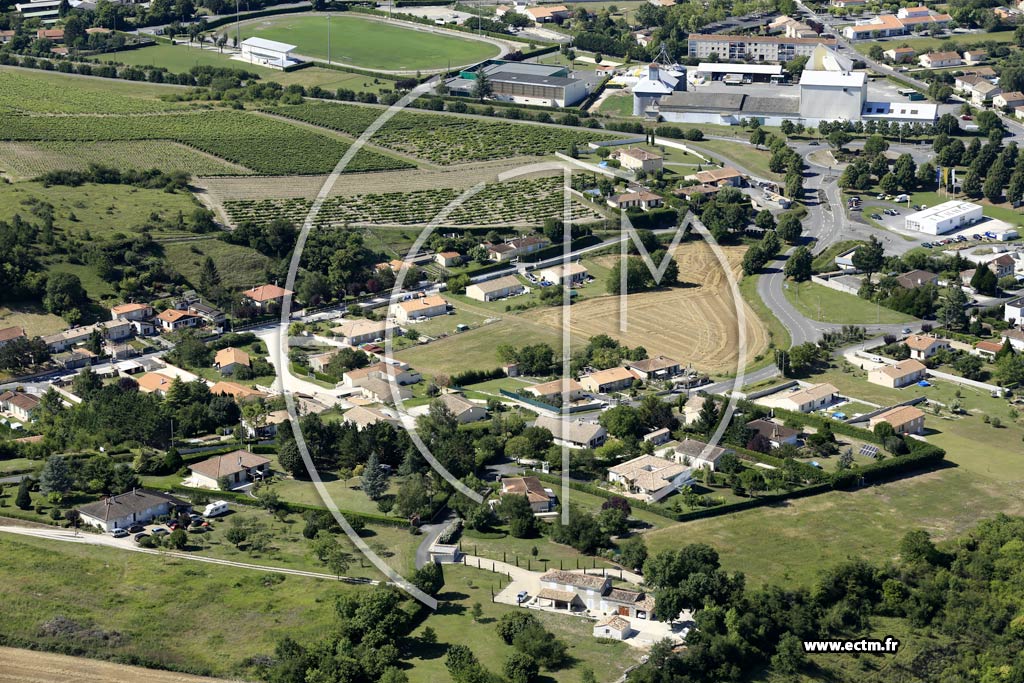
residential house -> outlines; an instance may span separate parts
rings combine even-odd
[[[534,513],[545,513],[551,511],[555,508],[556,498],[552,490],[545,488],[541,481],[535,476],[505,478],[501,479],[501,490],[498,496],[513,495],[525,495]]]
[[[112,320],[123,320],[134,321],[145,320],[153,317],[154,313],[154,309],[150,304],[134,303],[125,303],[113,306],[110,310]]]
[[[625,640],[633,635],[634,631],[629,620],[623,617],[616,615],[610,615],[600,620],[594,625],[593,632],[594,637],[605,638],[616,640]]]
[[[584,389],[580,383],[574,379],[570,378],[566,381],[558,379],[543,383],[535,384],[524,388],[525,392],[539,399],[550,402],[553,401],[561,402],[564,392],[570,403],[579,400],[583,395]],[[563,392],[563,383],[566,385]]]
[[[1020,329],[1012,328],[1000,332],[1000,337],[1003,342],[1008,340],[1015,351],[1024,351],[1024,332]]]
[[[629,147],[612,153],[612,157],[618,159],[622,167],[630,171],[642,171],[646,173],[655,173],[663,169],[663,157],[659,154],[640,148]]]
[[[269,412],[265,415],[261,423],[250,424],[250,420],[243,416],[241,423],[247,437],[251,438],[255,438],[259,437],[264,438],[272,437],[277,434],[279,426],[290,419],[290,413],[286,410],[278,410]]]
[[[544,236],[527,236],[513,239],[501,244],[487,245],[488,260],[500,262],[509,261],[517,258],[537,252],[550,246],[551,242]]]
[[[156,518],[178,512],[186,512],[191,510],[191,505],[169,494],[143,489],[133,489],[132,491],[106,498],[77,508],[82,523],[109,532],[116,528],[127,529],[136,524],[145,524]]]
[[[614,615],[620,618],[653,619],[655,602],[653,597],[644,592],[614,587],[609,577],[561,570],[551,570],[540,576],[541,588],[537,596],[540,602],[556,609],[566,609],[570,611],[586,609],[593,614]]]
[[[293,292],[280,287],[275,284],[266,284],[244,291],[241,295],[244,301],[252,303],[257,309],[264,310],[269,309],[270,307],[282,305],[284,297],[293,294]]]
[[[916,289],[926,284],[937,285],[938,281],[938,275],[925,270],[917,269],[896,276],[897,283],[904,289]]]
[[[185,485],[208,489],[221,490],[222,479],[226,479],[228,484],[227,490],[232,490],[265,479],[270,474],[270,460],[246,450],[237,450],[226,454],[212,457],[187,466],[191,474]]]
[[[172,383],[173,378],[167,376],[156,372],[150,372],[141,376],[136,380],[138,385],[138,390],[144,393],[155,393],[161,397],[165,396]]]
[[[311,370],[316,373],[323,373],[330,362],[338,353],[339,349],[335,348],[327,351],[310,355],[306,357],[306,363]]]
[[[15,326],[0,329],[0,348],[18,339],[27,338],[26,334],[23,328]]]
[[[868,372],[868,381],[878,385],[890,388],[899,388],[917,383],[926,376],[926,366],[916,359],[907,359],[893,365],[882,365]]]
[[[1010,254],[1003,254],[993,259],[989,260],[986,264],[996,277],[1000,279],[1004,277],[1013,275],[1016,267],[1016,261]]]
[[[462,259],[462,255],[458,252],[454,251],[447,251],[436,253],[434,258],[435,262],[443,267],[451,267],[459,265]]]
[[[919,57],[919,64],[923,67],[929,69],[960,66],[962,62],[960,55],[953,51],[937,52],[927,53]]]
[[[884,51],[883,54],[889,61],[899,64],[911,61],[917,52],[912,47],[896,47]]]
[[[685,198],[687,201],[699,203],[716,195],[721,190],[720,186],[701,183],[699,184],[681,187],[673,191],[674,195]]]
[[[1019,120],[1024,119],[1024,106],[1018,106],[1014,108],[1014,117]]]
[[[1002,93],[1001,87],[992,83],[987,81],[983,81],[978,83],[971,88],[970,93],[972,105],[981,106],[995,97]]]
[[[826,383],[824,384],[813,385],[793,391],[780,398],[780,407],[798,412],[806,413],[825,408],[835,402],[838,391],[835,386]]]
[[[678,462],[693,468],[705,468],[715,472],[718,462],[722,456],[733,451],[717,446],[712,446],[702,441],[687,437],[673,449],[673,457]]]
[[[400,302],[393,305],[392,312],[398,324],[407,324],[413,321],[423,320],[447,313],[449,304],[442,296],[433,295]]]
[[[703,408],[704,402],[709,399],[701,394],[688,398],[682,410],[682,421],[684,425],[691,425],[699,420],[700,413]]]
[[[572,601],[579,600],[587,610],[594,612],[602,611],[603,596],[611,589],[612,583],[610,577],[559,570],[551,570],[540,576],[541,592],[545,590],[557,591],[575,596]],[[554,609],[562,609],[561,605],[553,604]],[[566,605],[565,609],[571,609],[571,605]]]
[[[632,33],[637,44],[645,48],[653,42],[653,32],[648,29],[641,29]],[[2,41],[1,37],[0,41]]]
[[[880,423],[889,423],[897,434],[922,434],[924,427],[924,412],[913,406],[896,406],[869,419],[869,428],[873,430]]]
[[[993,106],[1001,109],[1010,108],[1014,108],[1018,106],[1024,105],[1024,93],[1016,90],[1011,92],[1004,92],[992,98]]]
[[[654,357],[636,361],[626,361],[624,365],[639,378],[645,381],[658,380],[668,380],[681,374],[683,370],[679,362],[659,354]]]
[[[0,409],[19,421],[25,423],[34,421],[36,413],[42,400],[37,396],[20,391],[12,391],[8,390],[0,394]]]
[[[606,200],[609,207],[627,210],[630,209],[640,209],[645,211],[662,206],[664,200],[660,196],[645,190],[639,190],[611,196]]]
[[[646,502],[657,502],[692,480],[692,468],[664,458],[651,455],[642,455],[631,460],[608,468],[608,481],[622,486],[628,494],[636,495]]]
[[[181,310],[173,309],[168,309],[161,312],[156,318],[157,321],[164,332],[172,332],[188,328],[196,327],[202,320],[200,317]]]
[[[797,445],[800,435],[800,431],[767,419],[756,419],[745,423],[747,428],[752,430],[765,439],[770,444],[771,448],[778,448],[785,444],[792,445]]]
[[[1024,320],[1024,296],[1011,299],[1004,304],[1004,320],[1013,326],[1021,324]]]
[[[732,167],[727,166],[719,169],[710,169],[701,171],[684,177],[684,180],[688,180],[719,187],[731,186],[734,187],[742,187],[744,183],[743,175],[739,171]]]
[[[595,448],[604,444],[607,438],[607,433],[604,427],[597,423],[576,419],[563,420],[552,416],[542,415],[534,421],[534,426],[545,428],[553,434],[555,444],[579,449],[584,448]]]
[[[346,371],[342,377],[344,387],[361,387],[369,379],[390,380],[402,386],[418,383],[422,378],[419,372],[412,368],[408,364],[398,361],[381,361],[365,367]]]
[[[360,430],[377,423],[386,423],[396,427],[400,424],[399,420],[376,408],[369,406],[356,406],[345,412],[342,416],[343,421],[355,425]]]
[[[48,40],[54,42],[63,42],[65,33],[64,29],[60,28],[44,29],[37,29],[36,37],[41,40]]]
[[[391,404],[395,402],[396,398],[403,401],[412,398],[412,391],[406,387],[375,377],[371,377],[364,380],[360,385],[362,397],[368,400],[380,403]]]
[[[466,287],[465,295],[471,299],[484,302],[498,300],[527,292],[526,286],[514,275],[509,275],[490,280],[472,284]]]
[[[559,5],[555,6],[538,6],[526,8],[523,13],[536,23],[535,24],[539,26],[545,23],[560,23],[571,16],[571,10],[564,6]]]
[[[9,42],[15,37],[16,33],[14,30],[0,30],[0,46]]]
[[[904,341],[910,350],[910,358],[918,360],[924,360],[931,357],[941,350],[947,350],[951,347],[949,340],[930,335],[914,334],[907,337]]]
[[[631,387],[638,378],[633,371],[625,367],[614,367],[604,370],[600,370],[580,378],[580,383],[587,392],[603,394],[618,391]]]
[[[843,35],[850,40],[860,40],[879,37],[887,37],[903,35],[907,33],[907,29],[903,22],[895,15],[889,14],[883,14],[864,20],[859,21],[853,25],[843,28]]]
[[[359,318],[359,319],[344,320],[330,330],[336,337],[340,337],[343,342],[354,347],[373,342],[382,342],[389,332],[393,335],[401,334],[401,330],[390,320],[372,320]]]
[[[199,300],[188,303],[187,312],[200,318],[205,322],[214,326],[219,326],[226,322],[227,318],[226,314],[222,311]]]
[[[243,402],[249,400],[266,397],[266,394],[255,389],[232,382],[226,381],[220,381],[210,386],[210,393],[216,395],[227,395],[232,397],[237,402]]]
[[[83,347],[82,347],[58,353],[52,355],[52,360],[66,370],[72,370],[81,368],[92,365],[94,361],[98,358],[98,355],[90,350]]]
[[[650,443],[653,445],[661,445],[671,440],[672,436],[670,431],[667,427],[654,430],[644,435],[643,441]]]
[[[994,341],[989,341],[983,340],[974,344],[972,354],[988,360],[994,360],[995,356],[1002,350],[1002,344]]]
[[[70,328],[55,334],[43,336],[42,340],[46,345],[50,353],[57,353],[65,351],[78,344],[88,340],[96,328],[93,325]]]
[[[222,375],[231,375],[240,367],[251,368],[251,363],[249,355],[243,350],[233,347],[228,347],[218,351],[215,356],[214,364],[214,368],[218,369]]]
[[[975,65],[980,63],[988,58],[987,50],[973,49],[964,51],[963,56],[963,61],[968,65]]]
[[[546,268],[540,271],[539,276],[541,280],[557,285],[568,286],[570,287],[581,284],[588,276],[588,269],[578,262],[560,264]]]
[[[437,398],[452,414],[459,424],[465,424],[485,419],[487,416],[487,410],[486,406],[470,401],[460,394],[454,393],[444,393]]]

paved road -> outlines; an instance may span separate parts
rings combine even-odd
[[[417,548],[415,559],[415,565],[417,569],[421,568],[430,561],[429,550],[431,546],[435,543],[437,538],[447,526],[457,516],[448,508],[445,515],[437,522],[421,526],[420,530],[423,535],[423,539]]]

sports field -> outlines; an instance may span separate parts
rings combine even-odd
[[[486,42],[412,29],[360,17],[332,15],[330,19],[330,61],[370,69],[399,70],[435,69],[469,64],[498,56],[498,49]],[[327,17],[323,15],[303,15],[276,17],[257,20],[241,26],[242,39],[253,36],[297,45],[296,54],[323,60],[328,59],[328,32]]]

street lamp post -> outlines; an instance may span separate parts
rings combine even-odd
[[[329,65],[331,64],[330,49],[330,42],[331,32],[330,28],[331,24],[330,18],[331,16],[328,12],[327,17],[327,60]]]

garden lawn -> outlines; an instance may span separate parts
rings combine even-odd
[[[370,500],[358,487],[360,483],[360,477],[352,477],[345,481],[330,473],[324,472],[320,475],[324,482],[324,486],[335,504],[343,511],[350,511],[380,516],[385,513],[380,512],[375,502]],[[270,486],[284,501],[326,508],[313,482],[288,478],[277,481]],[[397,492],[400,482],[394,477],[390,480],[389,493],[393,495]],[[396,511],[391,515],[399,519]]]
[[[805,317],[827,323],[844,324],[882,324],[908,322],[914,321],[913,317],[878,305],[854,295],[838,291],[813,282],[787,282],[784,288],[784,293],[788,301],[796,307]]]
[[[287,575],[278,583],[273,574],[152,556],[146,554],[4,534],[0,538],[0,595],[5,610],[0,632],[7,644],[68,650],[97,657],[126,659],[144,665],[231,677],[241,674],[243,660],[256,654],[272,655],[276,642],[288,635],[302,642],[312,642],[334,623],[334,596],[367,589],[331,582]],[[91,629],[122,634],[110,641],[73,635],[48,637],[40,634],[41,626],[60,615]]]
[[[859,41],[855,43],[855,49],[866,56],[874,45],[879,45],[885,50],[904,45],[911,47],[919,54],[938,50],[943,43],[952,42],[959,48],[966,48],[977,43],[985,42],[1006,43],[1012,43],[1014,39],[1013,31],[991,32],[983,31],[967,34],[955,34],[934,38],[912,38],[905,36],[898,36],[891,40],[869,41]]]
[[[482,665],[500,676],[505,660],[515,650],[498,637],[495,628],[498,618],[518,608],[490,601],[492,595],[506,585],[499,574],[459,565],[444,565],[445,587],[439,595],[440,607],[425,620],[405,643],[412,651],[408,662],[412,668],[406,671],[412,683],[432,683],[449,679],[444,662],[446,645],[461,644],[469,646]],[[534,611],[545,627],[567,646],[570,657],[574,660],[570,667],[552,673],[542,669],[538,682],[579,683],[585,667],[595,673],[599,681],[617,680],[628,667],[638,662],[641,652],[624,643],[594,638],[592,634],[594,621],[576,616]],[[426,645],[417,639],[428,626],[436,632],[437,645]],[[474,603],[481,603],[482,615],[479,621],[473,621],[471,610]]]
[[[330,19],[330,55],[328,55],[328,18],[323,15],[285,16],[261,19],[243,24],[241,28],[243,39],[252,36],[298,45],[295,52],[303,56],[342,63],[363,68],[381,70],[403,70],[436,69],[466,65],[501,55],[493,45],[449,34],[441,35],[423,30],[414,30],[397,25],[346,14],[331,14]]]
[[[61,317],[46,312],[39,307],[17,304],[12,308],[0,307],[0,329],[14,326],[23,328],[28,336],[44,336],[57,333],[67,328],[67,324]]]
[[[765,149],[755,149],[745,140],[735,142],[715,139],[713,140],[705,140],[695,143],[686,143],[699,152],[706,150],[724,159],[729,164],[735,163],[762,178],[780,180],[783,176],[770,171],[768,164],[771,154]]]
[[[202,265],[208,255],[216,264],[224,285],[229,288],[247,288],[266,281],[265,272],[269,259],[253,249],[245,246],[230,244],[217,239],[207,239],[198,241],[165,243],[163,247],[166,260],[193,285],[198,285]]]

